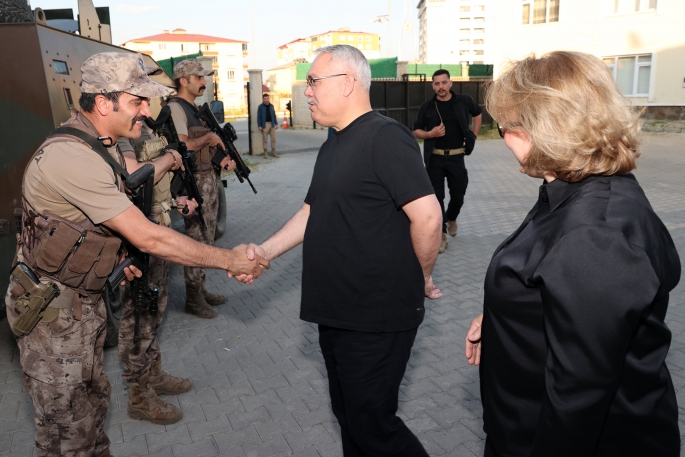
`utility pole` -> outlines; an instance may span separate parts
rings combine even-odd
[[[256,68],[255,58],[256,54],[256,47],[254,29],[254,14],[253,1],[255,0],[250,0],[251,25],[251,31],[252,51],[251,49],[252,57],[252,68]],[[258,89],[261,91],[261,88]]]
[[[388,27],[388,58],[392,57],[391,56],[391,8],[392,0],[388,0],[388,13],[387,17]]]
[[[381,15],[372,20],[372,22],[382,22],[383,20],[387,21],[388,25],[387,46],[387,57],[390,58],[391,56],[391,6],[392,0],[388,0],[388,15]]]

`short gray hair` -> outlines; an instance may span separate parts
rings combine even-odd
[[[362,52],[350,45],[334,45],[320,48],[314,51],[315,56],[326,52],[331,54],[331,61],[342,61],[349,65],[356,74],[356,79],[367,92],[370,90],[371,80],[371,70],[368,61]]]

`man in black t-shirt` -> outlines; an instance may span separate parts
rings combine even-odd
[[[421,162],[420,151],[411,131],[404,126],[371,110],[369,95],[371,69],[364,55],[352,46],[339,45],[321,48],[308,73],[306,94],[313,120],[336,131],[321,147],[304,205],[279,231],[260,246],[250,245],[251,251],[272,259],[303,242],[303,258],[301,319],[319,325],[319,339],[328,375],[333,411],[340,424],[344,456],[428,456],[423,446],[397,415],[399,388],[419,325],[424,318],[424,297],[432,299],[441,297],[430,276],[439,248],[442,216],[429,179]]]
[[[452,85],[448,70],[441,69],[434,72],[432,85],[436,95],[421,105],[414,126],[414,133],[417,138],[424,140],[424,159],[427,171],[439,202],[443,211],[443,232],[439,253],[444,252],[448,245],[447,232],[452,236],[456,236],[458,228],[456,220],[464,201],[464,197],[468,183],[468,176],[463,157],[471,153],[482,121],[480,108],[469,95],[456,94],[450,90]],[[450,201],[446,212],[444,208],[445,187],[444,187],[446,177],[450,195]],[[473,129],[469,130],[469,115],[473,116]]]

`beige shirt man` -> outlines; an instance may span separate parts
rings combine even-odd
[[[122,213],[132,205],[126,194],[121,192],[115,183],[117,179],[111,166],[88,146],[74,142],[57,142],[46,146],[27,167],[24,184],[24,195],[39,214],[45,211],[57,214],[66,219],[76,223],[88,217],[95,225],[100,224]],[[92,136],[97,134],[88,120],[74,110],[71,118],[91,130]],[[123,165],[123,158],[115,146],[108,148],[109,154]]]
[[[114,231],[143,251],[173,262],[251,273],[255,277],[263,272],[259,264],[246,262],[245,246],[236,252],[199,244],[170,229],[153,224],[131,203],[123,192],[122,177],[94,150],[78,141],[66,141],[60,136],[55,136],[42,145],[27,167],[24,182],[24,216],[20,260],[25,260],[37,270],[43,282],[52,280],[62,293],[49,303],[51,322],[37,322],[34,327],[22,330],[23,336],[17,340],[26,389],[33,403],[36,428],[36,449],[39,457],[59,455],[109,456],[109,440],[104,430],[111,390],[103,365],[106,314],[99,283],[110,274],[116,260],[117,238],[109,232]],[[139,137],[143,116],[150,116],[149,98],[167,95],[171,90],[150,80],[141,54],[112,52],[97,54],[87,59],[81,67],[81,113],[74,112],[67,126],[85,131],[107,145],[115,145],[119,137],[134,138]],[[14,331],[26,308],[16,304],[28,302],[22,290],[35,291],[19,287],[19,279],[13,275],[6,298],[8,320]],[[142,275],[136,267],[125,268],[127,279]],[[112,146],[108,152],[122,165],[123,160],[116,147]],[[46,220],[58,223],[54,231],[44,231]],[[81,230],[70,226],[82,221]],[[81,236],[73,242],[74,231]]]

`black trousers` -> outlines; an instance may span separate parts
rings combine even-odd
[[[319,325],[319,339],[328,375],[332,408],[341,428],[343,451],[344,457],[428,457],[427,453],[418,439],[397,415],[399,387],[405,371],[417,330],[383,333],[353,331]]]
[[[427,172],[440,205],[443,213],[443,233],[446,233],[446,225],[447,221],[456,221],[464,202],[464,197],[468,184],[468,173],[465,166],[464,159],[464,154],[449,156],[443,156],[432,154],[427,167]],[[450,196],[450,200],[446,211],[444,206],[445,190],[445,179],[446,177]]]

